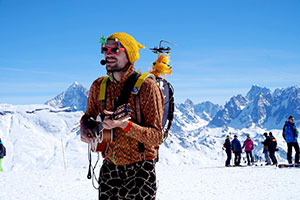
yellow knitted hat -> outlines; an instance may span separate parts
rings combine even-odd
[[[113,39],[117,38],[120,43],[125,47],[130,63],[133,63],[139,59],[139,49],[141,48],[145,48],[145,47],[136,41],[133,37],[126,33],[121,32],[117,32],[109,36],[107,39]]]

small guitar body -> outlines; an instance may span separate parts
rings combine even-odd
[[[106,152],[110,143],[113,141],[113,130],[107,130],[102,128],[102,123],[104,122],[98,122],[98,116],[97,118],[97,130],[95,131],[96,133],[96,138],[91,144],[91,151],[96,152]],[[130,114],[131,116],[132,111],[129,104],[124,104],[119,107],[116,110],[112,115],[111,118],[115,120],[125,121],[130,119]],[[99,119],[100,120],[101,120],[100,116]]]
[[[112,130],[108,130],[104,129],[99,134],[99,138],[95,139],[91,144],[91,150],[94,152],[105,152],[107,149],[109,145],[109,143],[113,141],[113,132]]]

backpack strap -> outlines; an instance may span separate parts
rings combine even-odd
[[[145,79],[150,77],[154,80],[156,80],[155,76],[151,73],[143,73],[138,79],[135,84],[133,90],[131,92],[132,94],[137,95],[139,93],[141,86]]]
[[[142,118],[141,120],[140,105],[139,96],[137,95],[135,95],[136,113],[137,123],[140,124],[141,124]]]
[[[100,85],[100,89],[99,96],[98,100],[102,101],[102,104],[103,112],[106,108],[106,89],[109,78],[109,76],[105,76],[102,81]],[[103,121],[105,116],[101,114],[100,113],[101,117],[102,122]]]
[[[142,83],[143,83],[145,79],[149,78],[153,78],[151,79],[156,80],[155,76],[151,73],[143,73],[137,80],[131,92],[131,93],[135,95],[136,109],[137,122],[140,124],[142,120],[141,116],[140,107],[140,103],[138,94],[142,85]]]
[[[105,76],[102,81],[100,85],[100,89],[98,101],[99,100],[105,101],[106,93],[106,88],[107,82],[109,78],[109,76]]]
[[[133,72],[127,79],[124,85],[120,95],[116,100],[114,105],[115,109],[120,106],[124,104],[127,104],[129,100],[131,93],[136,83],[140,76],[140,74],[136,72]]]
[[[143,74],[139,76],[139,77],[136,81],[134,86],[131,92],[135,97],[136,117],[137,123],[140,124],[142,123],[142,118],[140,106],[139,92],[143,82],[144,82],[144,80],[151,77],[154,80],[156,80],[155,76],[153,74],[149,73],[143,73]],[[145,145],[142,143],[138,142],[138,147],[140,155],[140,158],[146,160],[146,156],[144,150],[145,152]]]

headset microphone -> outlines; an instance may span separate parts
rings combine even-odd
[[[101,60],[100,63],[101,65],[105,65],[106,64],[106,60]]]

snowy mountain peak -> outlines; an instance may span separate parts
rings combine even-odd
[[[279,88],[275,89],[275,91],[273,93],[273,97],[275,98],[281,95],[282,95],[282,93],[284,90],[284,88]]]
[[[221,108],[218,104],[213,104],[213,103],[209,101],[206,101],[199,104],[196,104],[194,107],[195,114],[199,115],[200,117],[201,118],[205,120],[210,121],[212,118]]]
[[[192,101],[190,99],[186,99],[184,103],[184,105],[188,108],[192,108],[194,106]]]
[[[248,103],[248,100],[246,98],[239,94],[240,95],[234,96],[232,97],[228,103],[226,103],[225,107],[237,107],[241,108],[239,107],[244,106]]]
[[[75,81],[75,82],[70,85],[72,86],[68,86],[70,87],[66,90],[68,91],[69,90],[75,90],[73,89],[78,90],[85,89],[79,82]]]
[[[289,93],[291,97],[295,97],[295,98],[299,97],[300,91],[300,87],[296,86],[292,86],[294,87],[290,87],[286,89],[287,91],[287,93]]]
[[[74,82],[66,91],[61,93],[52,99],[46,102],[45,104],[55,107],[69,107],[73,110],[71,111],[76,111],[80,110],[85,111],[87,103],[88,94],[88,90],[79,83],[78,82]]]
[[[75,87],[73,88],[79,87],[83,87],[79,82],[75,81],[70,87]]]
[[[265,87],[263,88],[259,86],[255,85],[253,85],[247,94],[246,97],[249,101],[252,101],[253,100],[262,93],[264,95],[270,94],[271,92],[271,90]]]

